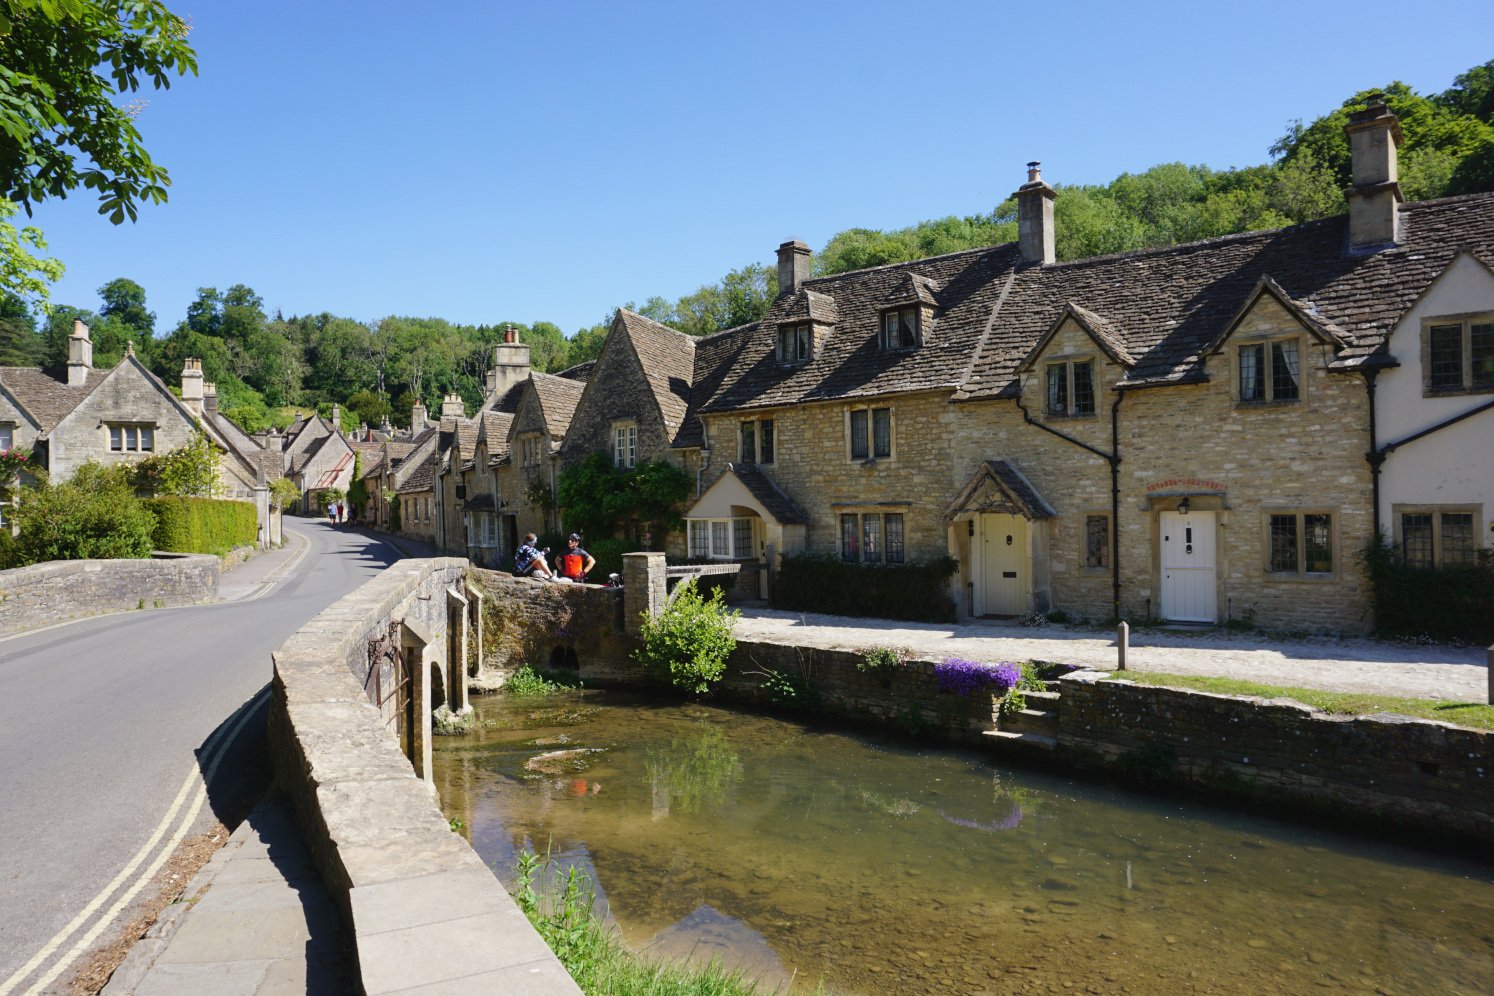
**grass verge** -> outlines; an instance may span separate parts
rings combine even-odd
[[[1334,714],[1363,715],[1390,713],[1446,722],[1479,729],[1494,730],[1494,705],[1466,702],[1406,698],[1295,687],[1273,686],[1235,679],[1127,670],[1112,674],[1112,678],[1147,685],[1189,689],[1228,695],[1246,695],[1270,698],[1289,698]]]

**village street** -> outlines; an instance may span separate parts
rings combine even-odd
[[[390,545],[313,520],[287,520],[288,549],[265,554],[223,575],[222,592],[230,601],[206,606],[133,612],[76,622],[0,641],[0,798],[0,840],[7,842],[0,858],[0,992],[25,991],[74,950],[80,954],[111,937],[112,929],[94,930],[117,904],[127,919],[129,891],[180,838],[202,831],[220,814],[264,787],[265,705],[271,673],[270,653],[307,620],[400,557]],[[206,800],[202,795],[203,773],[216,766]]]

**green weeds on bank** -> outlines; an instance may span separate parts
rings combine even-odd
[[[752,996],[762,990],[740,972],[728,971],[713,962],[705,966],[679,965],[646,959],[628,951],[595,911],[595,889],[589,877],[573,866],[567,869],[555,895],[540,895],[535,881],[551,867],[551,859],[526,851],[519,854],[516,901],[584,993],[614,996]]]
[[[566,690],[572,687],[564,683],[542,675],[529,665],[525,665],[511,675],[503,686],[503,691],[514,697],[528,697],[545,696]]]
[[[1476,703],[1404,698],[1293,687],[1272,686],[1234,679],[1135,671],[1112,674],[1113,679],[1148,685],[1190,689],[1228,695],[1247,695],[1268,698],[1289,698],[1333,714],[1362,716],[1378,713],[1391,713],[1481,729],[1494,730],[1494,705]]]

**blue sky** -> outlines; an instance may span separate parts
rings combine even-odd
[[[1446,88],[1456,74],[1488,59],[1494,20],[1484,2],[1175,4],[849,3],[451,2],[166,0],[191,21],[201,72],[155,94],[137,122],[153,155],[174,177],[169,203],[143,206],[138,223],[110,226],[87,191],[38,207],[35,219],[68,269],[52,301],[97,308],[96,288],[120,275],[144,285],[161,335],[178,323],[199,286],[246,283],[285,315],[325,311],[370,321],[389,314],[436,316],[463,323],[551,320],[570,333],[628,301],[681,296],[747,262],[771,263],[778,243],[796,237],[817,248],[845,227],[900,228],[924,219],[989,211],[1025,179],[1025,162],[1038,158],[1049,183],[1099,183],[1170,160],[1223,168],[1260,163],[1292,118],[1315,118],[1357,90],[1401,80],[1424,94]]]

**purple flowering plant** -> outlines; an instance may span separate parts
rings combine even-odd
[[[1003,697],[1016,687],[1021,679],[1021,669],[1019,665],[1011,662],[985,663],[959,658],[950,658],[934,666],[935,677],[941,689],[965,696],[975,692],[988,691],[996,697]]]

